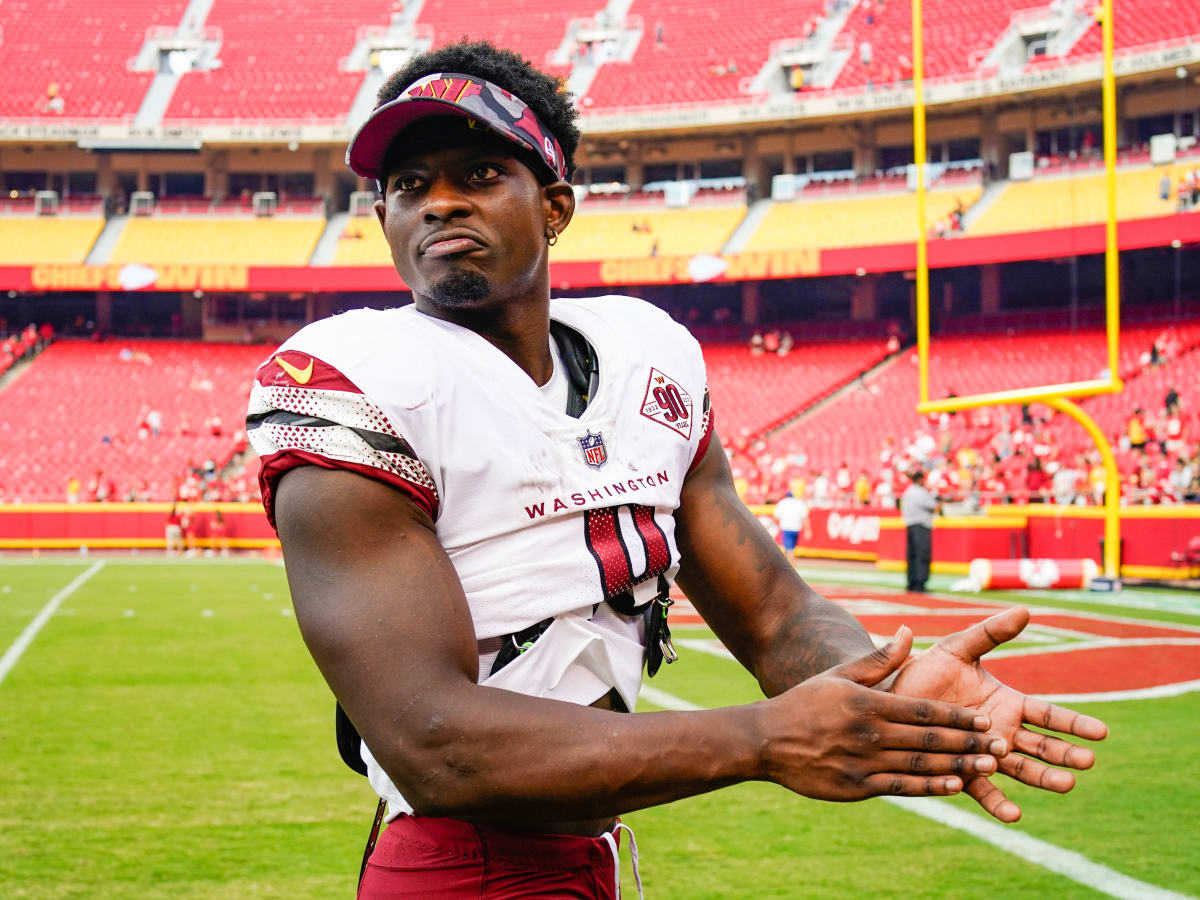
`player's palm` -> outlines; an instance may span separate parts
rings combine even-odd
[[[1091,740],[1101,740],[1108,732],[1102,721],[1028,696],[1002,683],[982,667],[979,659],[993,648],[1019,635],[1029,621],[1028,609],[1017,606],[945,638],[919,656],[909,661],[900,671],[890,690],[906,696],[921,696],[975,709],[991,718],[990,731],[1007,739],[1010,753],[999,760],[999,772],[1030,785],[1063,794],[1074,786],[1073,774],[1050,766],[1065,766],[1076,769],[1089,769],[1095,761],[1091,751],[1068,741],[1031,730],[1029,724]],[[1016,822],[1022,810],[985,776],[976,776],[966,781],[965,790],[988,812],[1003,822]]]

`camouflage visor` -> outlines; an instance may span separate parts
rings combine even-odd
[[[349,168],[360,176],[381,180],[386,155],[391,144],[402,131],[419,120],[431,116],[457,116],[466,119],[471,127],[487,128],[533,154],[555,180],[566,180],[566,165],[560,145],[552,133],[522,100],[494,84],[474,76],[454,73],[436,73],[421,78],[404,90],[399,98],[377,108],[355,134],[348,147],[346,161]]]

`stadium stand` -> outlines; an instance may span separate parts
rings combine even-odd
[[[551,251],[551,261],[592,260],[606,258],[645,258],[654,255],[690,255],[700,253],[718,253],[744,215],[746,209],[740,205],[679,210],[651,209],[642,211],[596,212],[579,211]],[[344,228],[332,261],[333,265],[363,265],[382,266],[391,264],[389,251],[375,217],[352,217]]]
[[[1200,3],[1192,0],[1122,0],[1114,5],[1114,46],[1118,49],[1150,44],[1200,33]],[[1101,26],[1098,18],[1095,24],[1090,27],[1071,49],[1069,57],[1084,56],[1101,52]]]
[[[387,26],[393,6],[388,0],[297,0],[284,10],[271,4],[250,4],[236,0],[215,0],[205,22],[206,26],[221,29],[220,68],[183,74],[163,120],[340,121],[345,118],[364,79],[364,72],[341,71],[340,63],[356,44],[359,29],[367,25]]]
[[[748,251],[756,251],[810,247],[814,248],[877,245],[916,240],[916,200],[910,192],[812,200],[799,200],[774,204],[744,248]],[[960,189],[931,191],[927,196],[927,221],[931,225],[946,218],[959,206],[966,210],[980,197],[981,189],[978,185],[967,185]]]
[[[350,217],[339,239],[331,264],[337,266],[382,266],[391,264],[390,252],[377,219],[373,216],[367,217]]]
[[[746,213],[743,206],[715,206],[677,210],[653,209],[641,211],[603,212],[578,212],[551,251],[551,261],[586,260],[609,258],[642,258],[654,255],[689,255],[699,253],[718,253]]]
[[[978,66],[978,61],[1008,26],[1014,13],[1018,10],[1046,6],[1035,0],[1018,0],[1012,3],[999,4],[985,0],[935,0],[924,6],[925,74],[931,78],[970,71]],[[911,10],[909,3],[863,0],[852,10],[842,33],[851,36],[853,43],[851,55],[834,83],[835,88],[853,87],[868,84],[888,84],[912,78]],[[869,64],[864,64],[861,48],[863,41],[871,45]]]
[[[435,46],[444,45],[465,36],[477,39],[488,39],[499,45],[517,50],[541,69],[562,76],[569,72],[570,66],[551,65],[548,58],[564,40],[570,19],[590,17],[598,8],[597,4],[578,0],[548,4],[542,0],[482,1],[468,4],[449,0],[426,0],[421,7],[417,23],[432,26]]]
[[[973,236],[1045,229],[1103,222],[1106,214],[1105,180],[1103,174],[1039,178],[1024,182],[1011,182],[970,227],[969,234]],[[1117,176],[1117,213],[1120,220],[1169,215],[1177,210],[1176,190],[1179,181],[1196,166],[1195,161],[1164,166],[1118,170]],[[1171,181],[1167,199],[1161,198],[1160,183],[1165,174]]]
[[[644,29],[638,46],[630,62],[613,62],[602,65],[584,100],[584,108],[650,107],[693,101],[719,101],[746,95],[741,89],[742,82],[756,75],[768,58],[773,41],[802,35],[806,23],[820,16],[824,8],[822,0],[768,0],[753,4],[732,0],[693,5],[679,4],[670,0],[635,0],[628,13],[641,17]]]
[[[253,373],[267,351],[262,347],[181,342],[123,341],[59,341],[40,354],[23,374],[0,393],[0,485],[7,500],[63,501],[69,479],[112,481],[117,493],[108,499],[125,499],[131,490],[152,500],[173,500],[174,482],[191,462],[200,467],[207,458],[219,466],[233,454]],[[155,436],[144,420],[152,409],[161,413],[161,432]]]
[[[148,27],[177,25],[186,3],[149,0],[103,0],[99,3],[82,0],[11,0],[0,5],[0,15],[5,87],[0,93],[0,115],[17,118],[38,117],[87,118],[97,120],[131,119],[137,113],[153,74],[129,71],[126,64],[142,45]]]
[[[306,266],[324,227],[324,218],[223,218],[214,216],[201,218],[154,217],[129,219],[108,261],[115,263],[143,263],[150,264],[193,263],[276,265]]]
[[[776,353],[750,354],[745,342],[702,344],[714,408],[722,435],[756,434],[808,407],[843,383],[879,362],[887,353],[883,340],[863,339],[813,343],[800,341],[786,357]]]
[[[891,454],[926,440],[931,455],[953,458],[957,450],[968,447],[981,454],[1002,431],[1052,442],[1055,454],[1066,460],[1091,451],[1091,442],[1076,424],[1062,416],[1040,423],[1051,411],[1036,406],[1033,425],[1021,426],[1021,415],[1014,407],[986,408],[952,416],[921,417],[915,410],[918,388],[916,354],[909,349],[851,386],[828,403],[769,437],[750,466],[769,468],[776,459],[805,460],[788,464],[792,472],[866,471],[875,485],[884,466],[880,451]],[[1033,330],[1012,334],[964,334],[934,337],[930,360],[931,397],[943,397],[1093,378],[1101,375],[1105,359],[1103,329],[1093,326],[1074,332],[1064,328]],[[1117,445],[1135,406],[1160,411],[1168,387],[1172,386],[1194,398],[1200,370],[1200,320],[1193,320],[1165,330],[1161,324],[1128,325],[1123,329],[1121,369],[1128,386],[1122,395],[1088,398],[1083,405]],[[1168,347],[1161,367],[1147,363],[1148,348],[1158,340]],[[1188,411],[1187,425],[1195,432],[1195,410]]]
[[[105,225],[102,217],[83,217],[55,216],[51,217],[0,217],[0,265],[21,265],[82,263]]]

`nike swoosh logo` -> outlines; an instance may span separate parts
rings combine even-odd
[[[306,368],[300,369],[286,361],[282,358],[277,356],[275,360],[281,368],[299,384],[303,385],[308,383],[313,373],[314,365],[314,361],[311,357]]]

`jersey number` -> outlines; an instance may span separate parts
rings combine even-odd
[[[671,564],[671,551],[665,534],[656,522],[652,506],[630,505],[587,510],[584,515],[586,544],[598,566],[604,598],[620,612],[631,615],[636,609],[631,591],[634,586],[664,574]],[[632,555],[625,535],[630,531],[636,533],[641,545]]]
[[[678,387],[673,384],[668,384],[664,387],[656,387],[653,391],[653,395],[660,407],[664,412],[664,417],[667,422],[674,422],[688,417],[688,411]]]

